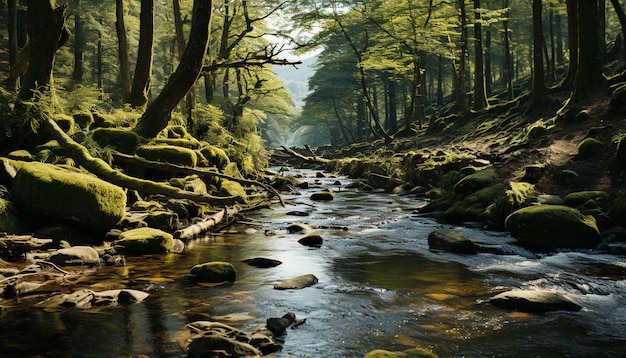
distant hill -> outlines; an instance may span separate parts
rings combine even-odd
[[[297,106],[301,108],[304,104],[303,101],[308,92],[308,79],[313,75],[314,71],[312,67],[316,61],[317,56],[313,56],[301,60],[302,64],[298,65],[297,68],[290,66],[273,66],[273,70],[284,83],[284,85],[290,92]]]

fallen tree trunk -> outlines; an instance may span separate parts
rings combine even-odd
[[[276,196],[279,200],[282,206],[286,206],[285,205],[278,191],[269,185],[253,180],[238,178],[214,171],[205,169],[188,167],[180,165],[149,160],[139,157],[118,152],[113,152],[113,156],[116,160],[120,160],[131,164],[141,166],[145,168],[169,171],[173,171],[188,174],[195,174],[202,177],[217,177],[226,179],[237,182],[243,185],[248,185],[260,187],[269,192],[269,198]]]
[[[184,229],[178,230],[173,234],[174,238],[183,240],[187,240],[192,239],[197,236],[209,230],[215,226],[228,218],[230,213],[231,216],[237,214],[237,209],[232,209],[234,210],[229,212],[226,208],[210,216],[205,218],[201,221],[189,226]]]
[[[179,189],[166,184],[138,178],[132,177],[110,167],[106,162],[101,159],[92,157],[86,148],[75,141],[60,129],[56,123],[50,118],[43,118],[42,124],[59,143],[63,148],[67,150],[70,157],[87,170],[101,179],[118,186],[139,191],[146,194],[158,194],[177,199],[186,199],[198,202],[202,202],[220,206],[233,204],[242,199],[239,197],[219,197],[210,195],[191,192]]]
[[[296,152],[293,150],[284,146],[280,147],[287,153],[296,158],[308,163],[322,164],[326,164],[331,162],[331,160],[315,156],[308,157]],[[311,152],[312,152],[311,148],[306,148]]]

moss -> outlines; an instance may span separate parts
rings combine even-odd
[[[495,222],[503,224],[507,216],[523,207],[529,198],[533,198],[540,194],[535,188],[535,185],[524,182],[509,182],[505,191],[496,199],[493,207],[489,208],[490,219]]]
[[[195,167],[197,163],[197,157],[194,151],[188,148],[179,147],[168,145],[145,145],[138,148],[136,152],[137,155],[146,159],[154,161],[158,161],[190,167]]]
[[[68,115],[60,114],[55,114],[52,118],[63,131],[70,135],[72,135],[75,131],[75,124],[74,117]]]
[[[14,209],[13,205],[8,201],[0,197],[0,232],[5,232],[13,234],[20,233],[22,229],[22,223],[18,218]]]
[[[520,209],[509,215],[505,221],[505,226],[518,241],[524,245],[539,248],[565,248],[590,247],[599,243],[599,231],[595,219],[591,216],[586,216],[576,209],[561,205],[538,205]]]
[[[21,214],[32,220],[56,220],[73,222],[77,221],[89,228],[96,230],[106,230],[115,225],[125,215],[126,197],[124,191],[120,188],[90,175],[63,170],[56,166],[37,162],[21,162],[11,188],[14,200]]]
[[[218,283],[223,282],[234,282],[236,279],[236,271],[233,265],[227,262],[218,262],[209,262],[202,264],[195,265],[190,271],[193,281],[200,282]]]
[[[209,145],[203,147],[199,150],[202,154],[207,160],[210,166],[216,166],[219,170],[223,170],[230,162],[230,160],[227,155],[225,151],[215,146]]]
[[[418,348],[408,349],[410,350],[400,351],[375,350],[368,353],[363,358],[437,358],[437,355],[427,350]]]
[[[185,138],[155,138],[150,141],[149,145],[150,144],[155,145],[163,144],[167,145],[180,147],[192,149],[196,149],[201,146],[200,142],[194,138],[189,139]]]
[[[287,192],[292,190],[296,187],[301,184],[299,180],[293,176],[289,175],[287,176],[282,176],[274,178],[272,182],[272,187],[280,191],[287,191]]]
[[[89,128],[94,122],[94,118],[92,113],[87,111],[83,111],[85,112],[75,113],[73,115],[74,121],[76,125],[80,128],[86,132]]]
[[[603,143],[599,141],[594,138],[586,138],[579,143],[578,148],[578,153],[581,158],[587,158],[591,157],[596,154],[601,152],[603,148]]]
[[[91,138],[101,147],[112,147],[124,153],[132,153],[140,142],[140,137],[133,131],[117,128],[98,128],[91,132]]]
[[[485,220],[489,218],[489,208],[504,191],[504,187],[501,183],[496,185],[489,186],[472,193],[459,200],[457,195],[457,199],[453,200],[452,204],[443,208],[445,211],[445,218],[452,222],[459,222],[481,220]]]
[[[567,195],[564,199],[565,205],[575,208],[585,204],[590,200],[592,200],[597,203],[600,204],[608,201],[609,197],[609,194],[603,191],[582,191],[580,192],[574,192]]]
[[[461,194],[468,194],[484,188],[490,185],[496,181],[498,176],[494,168],[488,168],[476,172],[473,174],[469,175],[462,179],[454,185],[454,193]]]
[[[170,234],[161,230],[152,228],[136,228],[121,233],[119,237],[118,243],[124,247],[123,252],[127,254],[141,255],[146,254],[157,254],[169,252],[173,247],[173,236]]]
[[[243,187],[237,182],[230,180],[224,179],[220,179],[220,185],[219,196],[232,196],[240,198],[243,201],[247,200],[247,195]]]
[[[19,150],[11,152],[7,156],[7,158],[17,160],[27,161],[31,161],[35,160],[35,156],[34,156],[26,150]]]

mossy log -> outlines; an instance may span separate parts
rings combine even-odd
[[[187,240],[192,239],[200,234],[209,230],[216,225],[227,219],[230,216],[234,215],[239,211],[235,208],[228,211],[226,208],[212,215],[205,218],[201,221],[189,226],[185,229],[177,230],[174,234],[174,238],[183,240]]]
[[[192,175],[195,174],[201,177],[216,177],[233,181],[243,185],[248,185],[255,186],[265,189],[269,194],[269,198],[276,196],[279,200],[282,206],[286,206],[285,205],[278,191],[269,185],[253,180],[238,178],[215,171],[199,168],[195,168],[169,163],[154,161],[139,157],[117,152],[113,152],[114,159],[123,161],[134,165],[141,166],[145,168],[161,170],[174,172],[178,172]]]
[[[220,197],[204,194],[195,193],[182,190],[169,185],[148,180],[132,177],[110,167],[106,162],[101,159],[92,157],[86,148],[75,141],[61,130],[55,122],[51,118],[46,118],[42,124],[59,143],[63,147],[67,150],[68,156],[72,158],[80,165],[93,174],[106,181],[116,185],[141,192],[147,194],[158,194],[177,199],[186,199],[198,202],[203,202],[215,205],[225,205],[234,204],[238,198],[234,197]]]

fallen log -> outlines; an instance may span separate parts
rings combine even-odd
[[[226,219],[227,219],[229,215],[234,215],[238,212],[236,208],[229,212],[226,208],[212,215],[205,218],[201,221],[191,225],[184,229],[178,230],[173,234],[174,238],[182,240],[187,240],[192,239],[197,236],[209,230]]]
[[[159,194],[177,199],[188,199],[197,202],[203,202],[215,205],[228,205],[233,204],[240,200],[240,197],[219,197],[182,190],[164,183],[158,183],[153,181],[132,177],[110,167],[104,160],[91,156],[86,148],[80,144],[76,142],[59,128],[57,124],[52,119],[43,117],[42,124],[48,131],[68,153],[70,157],[87,170],[101,179],[118,186],[139,191],[146,194]]]
[[[188,174],[195,174],[202,177],[216,177],[226,179],[237,182],[243,185],[257,186],[267,191],[270,199],[274,196],[278,198],[282,206],[286,206],[277,190],[270,186],[259,181],[235,177],[218,172],[200,168],[195,168],[174,164],[148,160],[140,157],[114,151],[112,154],[115,159],[131,164],[144,167],[144,168],[178,172]]]
[[[296,152],[293,150],[284,146],[280,147],[287,153],[296,158],[308,163],[322,164],[326,164],[331,162],[331,160],[315,156],[312,156],[308,157]],[[309,147],[308,149],[312,154],[312,149],[311,151]]]

